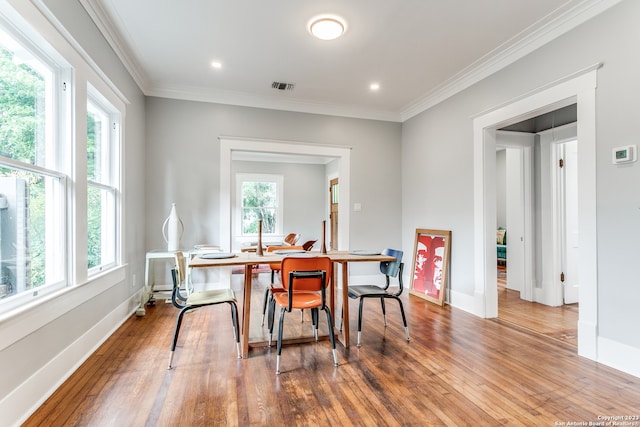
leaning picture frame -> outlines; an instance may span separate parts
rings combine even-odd
[[[448,284],[448,275],[451,241],[451,230],[416,229],[413,257],[411,284],[409,293],[441,306],[443,305]]]

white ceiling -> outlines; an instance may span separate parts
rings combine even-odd
[[[80,0],[146,95],[276,109],[395,121],[404,121],[514,61],[614,4],[615,0],[237,0]],[[307,21],[320,13],[334,13],[346,19],[349,28],[342,38],[332,41],[321,41],[313,38],[306,29]],[[275,81],[295,84],[293,91],[279,91],[270,86]],[[222,62],[222,68],[216,71],[210,65],[213,60]],[[369,90],[372,81],[381,84],[377,93]]]

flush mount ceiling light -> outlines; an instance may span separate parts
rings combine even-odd
[[[341,18],[334,15],[321,15],[323,16],[318,16],[309,21],[308,25],[308,29],[311,34],[317,38],[323,40],[332,40],[341,36],[346,30],[346,22]]]

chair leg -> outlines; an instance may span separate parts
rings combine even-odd
[[[240,341],[239,327],[237,306],[235,302],[229,302],[231,309],[231,313],[234,331],[235,340],[236,342],[237,358],[240,359],[242,358],[242,354],[241,350]]]
[[[383,297],[380,298],[381,301],[381,305],[383,317],[384,326],[386,327],[387,326],[387,322],[385,304],[385,298]]]
[[[275,300],[272,295],[269,300],[268,313],[268,325],[269,333],[268,346],[271,347],[272,343],[272,337],[274,324],[275,310]]]
[[[265,292],[263,302],[262,317],[261,326],[264,326],[265,315],[268,303],[269,296],[270,294],[270,290],[268,286],[265,290]]]
[[[401,313],[405,331],[406,337],[406,339],[409,343],[410,339],[409,330],[402,302],[399,298],[394,298],[398,301]]]
[[[280,364],[282,344],[284,321],[285,308],[283,307],[281,311],[279,322],[279,326],[277,342],[277,346],[276,369],[276,374],[279,375],[280,373]]]
[[[364,298],[360,298],[359,307],[358,328],[357,341],[356,346],[359,347],[361,346],[361,336],[362,322],[363,308],[363,304]]]
[[[334,366],[338,366],[339,365],[337,357],[336,345],[334,332],[333,328],[332,319],[331,313],[328,307],[324,306],[323,309],[326,312],[330,339],[332,347],[332,351],[334,362]]]
[[[186,307],[181,309],[178,315],[176,322],[175,330],[170,352],[170,356],[168,366],[168,370],[172,369],[172,363],[180,329],[184,314],[193,307]]]
[[[315,342],[318,342],[318,309],[316,308],[311,309],[312,324]]]

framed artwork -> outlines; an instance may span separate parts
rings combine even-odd
[[[410,294],[423,298],[442,307],[447,287],[448,273],[451,239],[451,231],[445,230],[416,229],[411,281]]]

